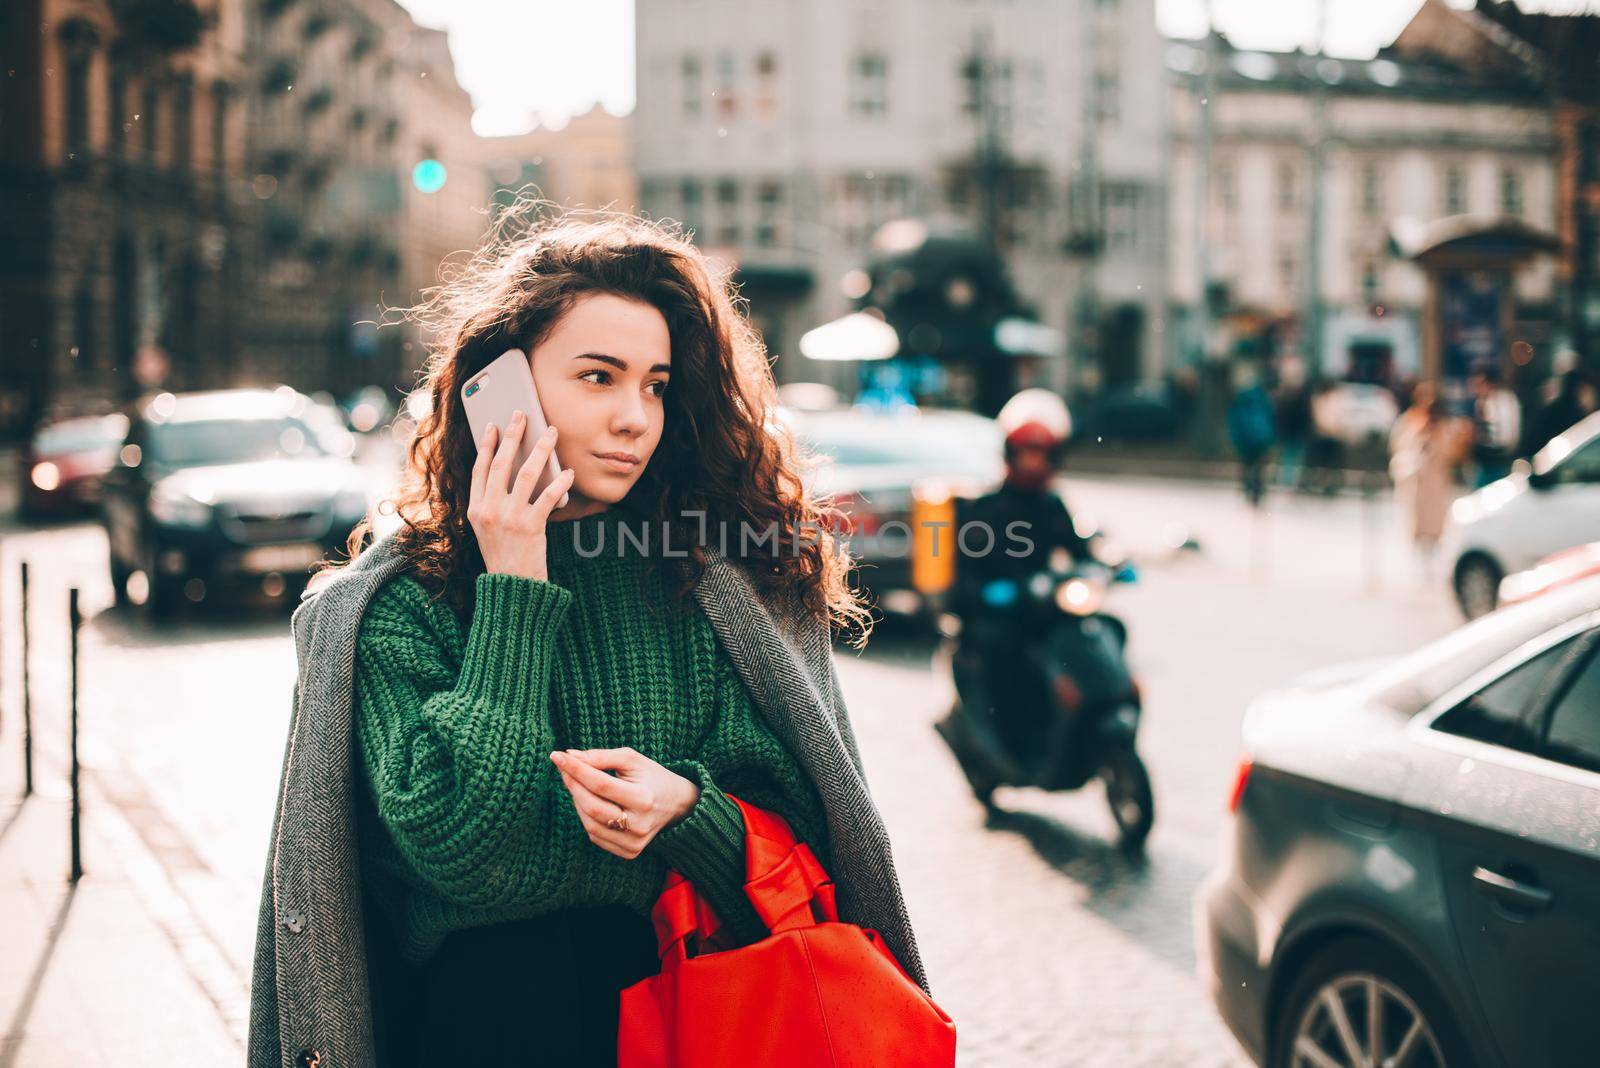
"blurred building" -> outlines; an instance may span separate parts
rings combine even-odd
[[[532,185],[538,195],[563,207],[631,211],[638,209],[638,188],[632,161],[632,116],[614,116],[599,105],[557,127],[541,125],[524,134],[486,138],[483,142],[491,180],[502,198]]]
[[[226,371],[216,365],[238,347],[247,310],[239,229],[249,215],[242,99],[253,88],[247,63],[245,6],[242,0],[223,0],[202,10],[189,0],[15,0],[0,6],[0,52],[9,75],[0,85],[0,228],[5,237],[0,273],[0,435],[16,435],[53,412],[108,409],[146,384],[169,379],[202,383]]]
[[[930,5],[911,0],[765,0],[717,5],[712,19],[703,0],[657,0],[637,6],[636,29],[638,92],[634,152],[643,210],[690,226],[702,247],[732,264],[782,380],[816,379],[854,392],[859,366],[853,362],[808,365],[797,353],[800,334],[851,310],[873,235],[884,223],[909,217],[944,223],[953,220],[998,252],[1033,317],[1073,338],[1069,353],[1043,370],[1054,386],[1126,381],[1159,372],[1163,286],[1165,101],[1152,2],[1087,0],[1041,6],[996,0]],[[943,339],[930,335],[902,348],[903,357],[940,356]]]
[[[1591,371],[1600,371],[1600,14],[1548,14],[1522,11],[1513,0],[1479,0],[1470,11],[1428,0],[1396,40],[1393,50],[1410,55],[1440,57],[1466,68],[1491,70],[1539,85],[1552,106],[1556,147],[1556,229],[1562,245],[1557,264],[1561,330]]]
[[[1166,48],[1172,88],[1171,252],[1172,354],[1176,362],[1193,361],[1200,355],[1303,358],[1313,372],[1388,383],[1421,374],[1430,288],[1424,270],[1403,256],[1395,237],[1449,220],[1451,234],[1551,234],[1559,223],[1556,116],[1537,84],[1515,73],[1389,47],[1370,60],[1339,59],[1306,52],[1274,53],[1236,49],[1221,34],[1208,41],[1174,41]],[[1556,325],[1555,265],[1546,256],[1508,274],[1513,291],[1511,332],[1523,352],[1548,360]]]
[[[405,307],[436,280],[442,258],[475,245],[487,223],[488,188],[480,139],[471,130],[472,102],[456,81],[444,31],[421,28],[393,0],[371,0],[335,5],[313,0],[271,0],[253,7],[250,39],[258,70],[250,122],[252,186],[265,214],[258,249],[259,306],[247,341],[253,379],[342,392],[367,384],[407,385],[423,354],[411,326],[378,329],[385,307]]]

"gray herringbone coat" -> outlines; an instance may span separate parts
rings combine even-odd
[[[372,1068],[375,1057],[364,947],[354,803],[361,782],[355,769],[352,712],[354,647],[360,618],[376,590],[404,567],[391,534],[379,539],[334,578],[306,595],[291,620],[298,662],[294,704],[264,882],[254,966],[248,1057],[249,1068]],[[841,919],[878,930],[903,966],[927,990],[927,982],[895,873],[888,836],[868,790],[835,670],[826,626],[814,620],[795,625],[764,602],[743,570],[711,549],[695,595],[766,721],[807,767],[826,809]]]

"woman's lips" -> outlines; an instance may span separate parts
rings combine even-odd
[[[600,460],[608,469],[620,473],[631,473],[637,469],[638,460],[626,460],[611,456],[595,454],[596,458]]]

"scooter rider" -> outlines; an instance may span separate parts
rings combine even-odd
[[[1006,583],[1019,583],[1048,566],[1055,549],[1066,549],[1075,563],[1094,559],[1087,540],[1077,531],[1067,506],[1051,484],[1060,469],[1071,432],[1071,415],[1059,395],[1044,389],[1026,389],[1009,400],[996,418],[1004,434],[1006,471],[1003,485],[984,497],[958,502],[956,527],[960,544],[948,608],[963,620],[954,666],[970,721],[955,731],[948,722],[940,726],[947,739],[964,738],[1001,781],[1017,781],[1023,773],[1014,754],[1029,753],[1042,735],[1042,710],[1049,707],[1048,694],[1027,692],[1037,673],[1018,669],[1029,650],[1029,623],[1010,610]]]

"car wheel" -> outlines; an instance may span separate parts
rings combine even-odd
[[[1317,952],[1300,971],[1281,1002],[1269,1068],[1361,1068],[1368,1065],[1404,1064],[1413,1068],[1462,1068],[1470,1063],[1462,1036],[1444,1000],[1415,965],[1388,944],[1365,936],[1342,939]]]
[[[146,576],[146,597],[143,608],[151,620],[165,620],[173,616],[181,594],[175,583],[160,576],[156,554],[153,545],[144,552],[141,568]]]
[[[115,607],[124,608],[131,603],[127,591],[127,587],[133,571],[121,563],[113,553],[109,559],[109,567]]]
[[[1486,615],[1497,607],[1499,587],[1503,574],[1501,568],[1489,557],[1479,554],[1464,557],[1457,566],[1454,578],[1454,587],[1459,606],[1465,617],[1470,620]]]

